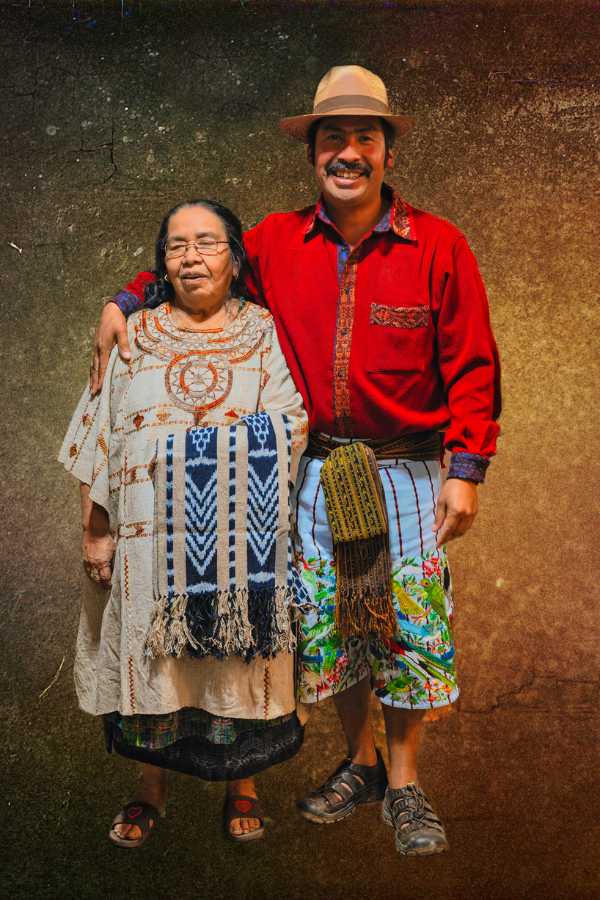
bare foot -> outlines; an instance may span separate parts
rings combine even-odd
[[[257,818],[253,818],[239,817],[231,820],[230,827],[230,833],[234,835],[239,835],[248,833],[256,830],[261,827],[261,820]],[[248,778],[228,782],[227,787],[227,791],[229,795],[233,795],[238,794],[255,798],[257,797],[255,785],[253,778]]]
[[[167,774],[164,769],[143,763],[140,781],[140,787],[135,798],[155,806],[159,811],[163,811],[166,805],[167,787]],[[113,830],[119,837],[134,841],[138,840],[142,833],[140,827],[136,825],[117,824],[113,826]]]

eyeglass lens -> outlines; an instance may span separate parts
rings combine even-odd
[[[186,242],[178,241],[166,241],[165,246],[165,252],[167,256],[172,257],[183,256],[189,246],[193,247],[197,252],[203,255],[216,255],[220,252],[219,247],[222,244],[226,245],[227,241],[202,240]]]

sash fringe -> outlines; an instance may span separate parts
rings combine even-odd
[[[295,591],[289,585],[266,591],[241,589],[214,591],[211,596],[203,596],[204,613],[202,620],[190,618],[188,604],[190,599],[187,593],[175,595],[169,599],[165,594],[155,603],[155,610],[144,648],[145,655],[150,658],[179,657],[188,654],[197,658],[212,656],[219,658],[236,655],[248,661],[258,656],[269,657],[279,652],[293,652],[296,647],[295,635],[290,627],[290,607],[294,605]],[[213,621],[213,633],[207,633],[206,623]],[[249,613],[255,611],[254,626],[250,622]]]
[[[393,637],[396,627],[391,588],[391,563],[388,540],[386,535],[349,542],[341,542],[336,545],[336,562],[337,584],[335,620],[338,631],[346,637],[363,636],[369,633],[375,633],[382,637]]]

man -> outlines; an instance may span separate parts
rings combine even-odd
[[[426,710],[447,706],[458,696],[453,658],[450,579],[443,545],[468,531],[478,511],[477,491],[495,447],[500,400],[498,355],[490,327],[485,289],[464,236],[451,224],[410,206],[383,182],[394,161],[393,140],[411,127],[412,119],[390,113],[384,82],[361,66],[331,68],[318,85],[312,113],[282,120],[281,127],[291,137],[305,142],[321,193],[318,205],[294,212],[270,215],[244,235],[250,266],[248,291],[271,309],[288,364],[307,408],[312,439],[297,481],[298,560],[314,603],[300,619],[299,698],[307,703],[333,697],[348,743],[348,756],[327,781],[298,804],[303,815],[318,824],[339,821],[361,804],[383,799],[383,820],[395,828],[399,853],[424,855],[444,851],[448,845],[443,827],[417,782],[417,754]],[[142,273],[103,311],[92,375],[95,388],[116,337],[122,356],[127,354],[123,315],[138,306],[151,274]],[[388,773],[375,743],[368,713],[371,685],[382,704],[390,762]],[[370,521],[378,496],[384,500],[383,524],[343,537],[345,519]],[[452,457],[445,482],[439,483],[439,433]],[[352,479],[358,498],[340,492],[343,479]]]

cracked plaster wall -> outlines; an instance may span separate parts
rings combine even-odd
[[[101,300],[151,262],[154,233],[165,209],[185,196],[212,195],[234,208],[248,226],[269,211],[303,205],[313,197],[312,177],[300,147],[288,142],[274,127],[279,116],[308,110],[318,77],[332,64],[355,61],[381,73],[396,108],[416,114],[419,124],[400,146],[393,182],[410,201],[456,222],[470,238],[486,282],[504,369],[503,435],[482,496],[477,527],[451,549],[457,593],[456,627],[463,694],[459,713],[430,727],[422,758],[422,778],[448,823],[454,854],[429,866],[398,865],[389,836],[367,810],[338,835],[316,833],[295,818],[290,798],[322,778],[341,753],[342,739],[331,709],[320,708],[309,728],[305,751],[288,766],[289,783],[277,772],[265,777],[277,827],[262,858],[243,862],[217,839],[218,788],[197,785],[198,804],[181,788],[176,801],[181,816],[169,832],[178,873],[168,869],[164,842],[154,860],[156,884],[191,896],[182,861],[194,870],[196,843],[181,821],[205,835],[211,849],[196,874],[213,879],[215,896],[229,896],[250,882],[250,896],[274,897],[291,858],[297,878],[288,884],[289,896],[322,889],[332,896],[358,897],[367,871],[378,896],[503,897],[598,897],[598,685],[598,592],[595,575],[598,475],[595,457],[598,302],[598,140],[600,129],[599,7],[597,3],[148,3],[133,3],[123,19],[118,3],[77,3],[30,2],[4,4],[2,115],[2,237],[0,248],[4,428],[2,433],[4,530],[2,572],[4,719],[12,775],[4,810],[12,838],[26,804],[28,829],[44,846],[27,865],[11,858],[16,895],[103,897],[125,882],[137,897],[126,867],[102,845],[106,822],[128,790],[126,767],[103,755],[97,724],[77,713],[70,677],[80,590],[76,491],[54,460],[85,376]],[[69,878],[57,864],[76,821],[78,875]],[[330,864],[347,849],[342,876]],[[106,888],[87,877],[101,867]]]

